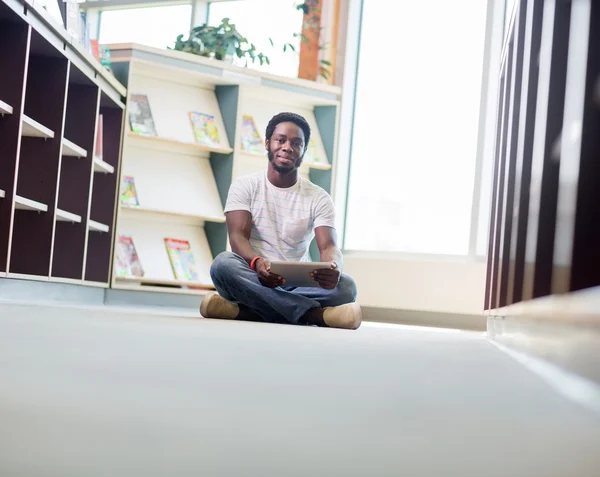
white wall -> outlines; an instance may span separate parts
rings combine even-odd
[[[486,265],[483,261],[464,261],[423,256],[423,258],[382,258],[365,255],[345,254],[344,259],[344,272],[350,274],[357,283],[359,295],[358,299],[362,306],[399,309],[404,310],[418,310],[449,313],[481,315],[483,320]]]

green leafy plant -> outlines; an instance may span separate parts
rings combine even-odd
[[[269,58],[262,53],[258,52],[254,44],[250,43],[236,28],[235,24],[230,23],[230,18],[223,18],[220,25],[216,26],[212,26],[205,24],[193,28],[186,39],[184,39],[184,33],[177,36],[174,47],[169,49],[186,52],[219,60],[236,57],[254,62],[259,61],[260,65],[266,64],[270,64]]]

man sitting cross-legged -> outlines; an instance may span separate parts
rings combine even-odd
[[[356,301],[357,289],[353,279],[342,272],[343,257],[336,243],[333,202],[326,191],[300,176],[298,172],[310,138],[310,127],[304,118],[294,113],[280,113],[272,118],[266,129],[265,142],[269,163],[266,171],[239,178],[231,184],[225,208],[227,226],[232,252],[223,252],[215,258],[210,271],[213,282],[218,292],[206,294],[199,309],[203,317],[314,325],[353,329],[358,329],[362,319],[360,306]],[[316,282],[314,287],[288,287],[283,278],[270,272],[270,260],[289,261],[309,261],[309,246],[314,235],[320,252],[320,261],[330,263],[330,269],[315,270],[312,275]]]

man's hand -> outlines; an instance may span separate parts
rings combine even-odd
[[[318,269],[311,272],[311,277],[318,282],[321,287],[325,289],[332,289],[336,288],[339,282],[340,276],[340,272],[338,268],[337,263],[334,261],[330,263],[330,269]]]
[[[267,287],[272,288],[285,284],[285,279],[278,275],[274,274],[270,272],[270,263],[268,260],[260,258],[257,261],[255,265],[255,269],[261,284]]]

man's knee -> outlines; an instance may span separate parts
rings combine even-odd
[[[221,253],[214,259],[210,269],[210,274],[213,280],[221,278],[225,276],[229,276],[235,273],[236,268],[242,265],[240,261],[240,257],[232,252],[226,251]]]
[[[356,284],[354,280],[350,275],[342,274],[337,288],[339,300],[344,303],[350,303],[356,301],[357,295],[357,288]]]

